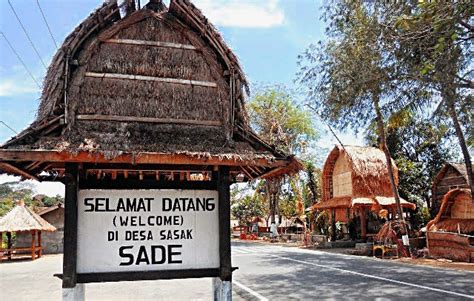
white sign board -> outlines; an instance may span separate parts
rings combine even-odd
[[[192,269],[219,268],[219,237],[218,192],[209,190],[80,190],[78,197],[78,228],[77,273],[88,273]]]

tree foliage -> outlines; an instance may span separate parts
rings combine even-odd
[[[384,24],[389,30],[387,38],[395,42],[397,46],[397,61],[406,70],[407,74],[425,85],[427,89],[434,92],[436,97],[429,98],[427,102],[412,100],[409,107],[424,110],[435,107],[434,116],[441,119],[449,118],[454,128],[466,167],[471,185],[471,192],[474,197],[471,157],[468,148],[473,146],[473,135],[472,126],[474,110],[474,104],[472,93],[474,86],[474,79],[472,42],[474,38],[474,7],[470,1],[436,1],[420,1],[416,4],[408,5],[403,13],[395,16]]]
[[[400,196],[405,199],[416,204],[418,214],[422,214],[425,202],[430,208],[431,198],[431,185],[435,176],[446,162],[454,160],[454,155],[451,150],[450,144],[450,129],[448,125],[442,123],[434,124],[432,120],[420,119],[414,114],[408,111],[403,111],[398,114],[393,115],[389,120],[387,124],[387,144],[399,170],[399,186]],[[368,144],[377,145],[377,137],[372,126],[368,131],[366,139]],[[420,219],[412,225],[415,226],[424,220]]]
[[[231,213],[233,217],[238,220],[240,225],[249,225],[252,220],[257,217],[262,218],[266,217],[268,211],[268,207],[265,201],[265,198],[260,194],[258,190],[255,190],[253,194],[249,191],[248,187],[240,188],[235,185],[231,191]]]
[[[295,98],[284,88],[273,86],[258,91],[248,104],[248,108],[252,127],[265,141],[288,153],[300,153],[305,151],[309,143],[318,136],[313,125],[311,115],[306,111],[297,105]]]
[[[8,182],[0,184],[0,216],[2,216],[9,212],[16,204],[17,201],[22,200],[25,202],[25,205],[31,208],[42,207],[50,207],[56,205],[61,202],[63,202],[63,198],[58,195],[54,197],[43,196],[40,198],[34,198],[35,193],[33,188],[30,183],[24,182]]]
[[[286,88],[277,86],[272,86],[263,88],[257,91],[255,95],[248,103],[248,107],[251,125],[258,135],[266,141],[277,148],[289,154],[296,154],[301,155],[305,153],[311,142],[317,139],[317,134],[310,114],[299,106],[294,96]],[[280,212],[280,217],[283,216],[279,204],[281,187],[288,184],[287,179],[278,183],[265,182],[260,184],[264,191],[262,195],[266,200],[269,207],[271,222],[275,222],[275,215]]]

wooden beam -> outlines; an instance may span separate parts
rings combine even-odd
[[[36,258],[36,231],[38,230],[32,230],[31,233],[32,237],[31,244],[31,254],[32,260],[35,260]]]
[[[4,171],[8,173],[16,174],[28,179],[32,179],[38,181],[40,180],[35,176],[28,173],[15,166],[8,163],[0,163],[0,171]]]
[[[166,279],[179,279],[192,278],[215,277],[219,276],[219,268],[212,268],[210,269],[196,269],[174,270],[148,271],[110,272],[112,273],[82,273],[77,275],[77,283],[89,283],[108,282],[131,281],[153,280]],[[63,279],[65,275],[59,274],[55,274],[56,277]],[[232,268],[234,271],[236,268]]]
[[[91,153],[86,151],[75,152],[48,150],[50,151],[34,150],[8,150],[0,149],[0,157],[3,162],[12,161],[33,161],[56,162],[96,163],[124,163],[137,165],[142,164],[157,164],[180,165],[204,165],[227,166],[243,166],[247,165],[269,167],[283,167],[290,163],[289,160],[284,159],[272,161],[262,158],[242,160],[227,158],[222,158],[217,155],[213,155],[204,158],[183,154],[173,154],[145,152],[140,153],[135,156],[130,153],[124,153],[113,158],[109,159],[99,152],[95,153]]]
[[[127,39],[108,39],[104,41],[104,43],[123,44],[131,45],[150,46],[151,46],[167,48],[184,49],[189,50],[196,50],[199,49],[192,45],[186,44],[182,44],[166,42],[156,41],[139,40]]]
[[[232,281],[232,275],[231,252],[231,238],[230,227],[231,229],[230,218],[230,177],[229,168],[226,166],[220,166],[217,176],[217,185],[219,205],[218,209],[219,217],[219,246],[220,268],[220,277],[222,281]]]
[[[242,165],[241,169],[244,173],[249,179],[249,180],[253,180],[255,178],[249,173],[251,172],[248,172]]]
[[[77,281],[77,276],[76,272],[77,266],[77,248],[78,214],[77,204],[79,183],[78,168],[77,164],[73,163],[68,163],[66,166],[65,180],[66,180],[65,190],[64,233],[64,246],[63,269],[63,274],[64,274],[62,286],[64,288],[75,288]]]
[[[176,179],[173,181],[162,180],[158,181],[155,179],[145,179],[141,180],[137,178],[131,179],[119,179],[112,181],[104,179],[99,181],[95,180],[85,180],[81,179],[80,184],[80,189],[115,189],[119,190],[130,189],[179,189],[202,190],[216,190],[217,185],[217,181],[179,181]]]
[[[274,175],[279,173],[283,171],[285,167],[281,166],[280,167],[273,169],[259,176],[259,178],[264,179],[273,177]]]
[[[59,120],[65,116],[63,115],[61,115],[43,123],[27,131],[22,134],[18,135],[7,142],[3,145],[3,147],[7,146],[14,142],[19,140],[27,136],[38,132],[52,124],[58,121],[61,121]]]
[[[154,123],[163,124],[179,124],[192,125],[215,126],[222,126],[222,121],[206,120],[192,120],[169,118],[155,118],[149,117],[127,116],[110,115],[90,114],[83,114],[81,115],[76,115],[76,120],[102,121],[130,122]]]
[[[216,88],[217,84],[214,82],[203,81],[184,79],[172,78],[168,78],[149,76],[138,75],[130,74],[108,73],[86,72],[84,77],[103,78],[117,79],[126,80],[130,80],[151,81],[178,84],[207,87]]]

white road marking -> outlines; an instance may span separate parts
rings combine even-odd
[[[249,293],[260,300],[261,301],[268,301],[268,299],[264,297],[257,292],[245,286],[239,282],[235,280],[233,280],[232,283],[238,286],[242,289]]]
[[[349,270],[323,265],[311,262],[285,257],[274,255],[268,254],[271,256],[282,259],[296,262],[300,263],[307,264],[323,268],[329,269],[360,276],[393,283],[425,289],[448,294],[474,299],[474,296],[445,290],[417,284],[401,281],[391,279],[372,275],[362,273]]]

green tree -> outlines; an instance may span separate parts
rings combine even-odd
[[[444,164],[444,163],[453,159],[453,155],[450,149],[450,128],[443,123],[434,125],[431,120],[421,119],[409,111],[403,111],[392,116],[387,123],[387,145],[399,169],[399,189],[401,197],[409,201],[417,204],[417,214],[423,214],[423,204],[426,203],[430,208],[431,200],[431,185],[434,178]],[[369,144],[377,145],[377,137],[372,126],[368,131],[366,139]],[[413,226],[417,226],[423,220],[419,219]]]
[[[303,154],[307,149],[311,141],[314,141],[317,137],[316,131],[309,113],[298,106],[294,96],[284,87],[273,86],[260,89],[248,103],[248,107],[251,125],[254,130],[266,141],[278,149],[290,154]],[[278,211],[279,195],[283,182],[266,181],[265,186],[265,196],[268,201],[271,222],[275,224],[275,215]]]
[[[421,102],[417,99],[410,100],[409,106],[424,110],[428,108],[436,107],[435,116],[443,118],[448,115],[454,127],[466,166],[474,200],[474,184],[472,176],[472,163],[468,147],[473,145],[473,132],[472,128],[474,105],[472,94],[474,88],[473,71],[473,58],[472,43],[474,36],[474,7],[470,1],[447,1],[435,0],[433,1],[419,1],[415,4],[405,5],[405,9],[391,18],[386,20],[385,27],[390,30],[386,36],[394,41],[397,46],[397,59],[399,63],[406,71],[407,75],[426,85],[428,89],[436,92],[437,96]]]
[[[393,53],[394,45],[388,40],[382,39],[385,30],[380,24],[388,14],[387,10],[391,9],[381,1],[343,0],[325,7],[325,20],[328,25],[326,31],[328,38],[326,42],[311,46],[300,58],[301,69],[298,75],[301,83],[308,88],[308,97],[313,108],[330,123],[341,129],[349,127],[356,129],[365,128],[374,121],[377,126],[376,128],[380,147],[385,155],[389,175],[394,196],[396,200],[399,218],[403,219],[398,190],[393,175],[390,151],[387,146],[385,124],[386,120],[399,106],[407,98],[421,98],[425,97],[424,93],[416,88],[416,82],[410,82],[398,66]]]
[[[249,225],[253,218],[260,217],[264,216],[264,205],[260,197],[255,198],[251,195],[244,195],[234,201],[231,207],[231,212],[234,217],[239,220],[239,225]]]
[[[0,184],[0,216],[2,216],[9,212],[16,204],[16,201],[23,200],[27,206],[33,206],[33,201],[32,197],[34,193],[33,189],[29,184],[22,182],[8,182]]]

